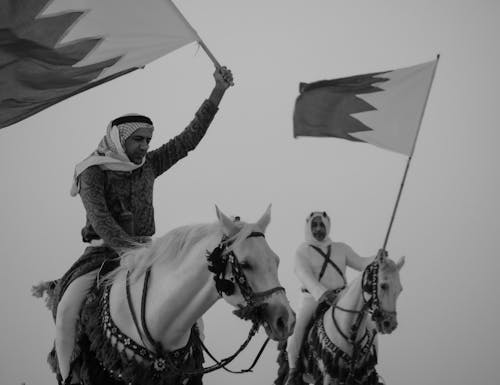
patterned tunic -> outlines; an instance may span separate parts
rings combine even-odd
[[[117,257],[120,250],[151,236],[155,233],[153,202],[153,190],[154,180],[181,159],[187,156],[188,152],[194,149],[204,136],[218,109],[214,103],[206,99],[196,113],[194,118],[184,131],[157,149],[147,153],[144,165],[130,172],[106,171],[97,166],[88,167],[80,176],[80,195],[87,213],[86,224],[82,231],[82,237],[84,242],[101,239],[105,242],[103,246],[88,246],[82,255],[58,282],[55,298],[60,299],[69,284],[75,279],[82,275],[101,267],[108,260],[108,270],[118,265]],[[128,223],[123,222],[123,212],[131,214]],[[56,300],[53,310],[55,316],[58,300]]]
[[[80,177],[81,188],[80,195],[87,213],[87,222],[82,231],[83,242],[89,242],[95,239],[103,239],[105,244],[116,251],[123,247],[130,246],[130,242],[138,241],[145,236],[152,236],[155,232],[155,228],[153,204],[153,186],[155,178],[163,173],[194,149],[203,137],[218,109],[210,100],[206,100],[197,112],[194,119],[184,131],[156,150],[147,153],[145,162],[143,166],[130,172],[106,171],[97,166],[93,166],[84,171]],[[128,221],[124,217],[123,213],[132,213]]]

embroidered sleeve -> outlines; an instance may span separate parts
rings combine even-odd
[[[86,211],[87,217],[95,232],[103,239],[106,244],[118,252],[124,248],[129,247],[134,243],[133,238],[128,235],[120,226],[112,216],[109,210],[105,199],[104,188],[104,173],[96,166],[89,168],[82,173],[80,177],[80,195]]]
[[[174,165],[178,161],[186,156],[189,152],[195,148],[204,136],[218,109],[208,98],[204,102],[196,113],[194,118],[188,126],[182,132],[159,148],[149,153],[148,156],[153,165],[156,177],[160,175]]]
[[[295,265],[294,270],[297,277],[304,287],[313,297],[317,302],[327,290],[327,286],[326,288],[318,279],[318,273],[314,271],[313,267],[311,265],[310,261],[310,257],[307,245],[302,245],[297,251],[295,259]]]

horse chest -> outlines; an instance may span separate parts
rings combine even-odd
[[[308,375],[313,382],[322,381],[321,383],[345,384],[348,380],[349,375],[354,375],[357,384],[368,385],[374,385],[378,384],[378,376],[375,369],[375,365],[377,360],[372,348],[372,340],[369,333],[366,337],[366,342],[360,341],[363,346],[360,351],[359,355],[354,363],[354,368],[352,365],[352,348],[347,348],[341,343],[336,344],[327,331],[330,327],[325,320],[329,318],[329,312],[326,312],[324,317],[320,317],[314,324],[308,335],[307,340],[301,353],[301,357],[304,367],[304,373]]]
[[[181,322],[182,328],[177,324],[177,320],[184,321],[183,311],[186,307],[186,303],[180,301],[173,296],[171,300],[163,299],[161,303],[157,303],[153,295],[147,297],[146,306],[146,318],[147,326],[154,338],[160,342],[165,349],[172,351],[184,347],[188,342],[191,332],[190,328],[185,326],[186,323]],[[140,342],[149,350],[156,349],[144,337],[144,331],[141,319],[142,315],[142,294],[141,296],[142,284],[140,281],[130,285],[130,305],[123,294],[125,291],[125,284],[123,280],[113,285],[109,293],[109,311],[110,317],[114,322],[118,329],[135,341]],[[155,321],[155,317],[158,317],[160,313],[156,310],[159,306],[170,310],[161,314],[162,322],[169,326],[162,329],[162,333],[157,332],[158,326]],[[118,342],[117,347],[119,349],[125,348],[129,354],[134,353],[129,351],[127,347]],[[139,324],[140,332],[134,321],[132,312],[135,313],[136,320]],[[174,290],[168,288],[162,291],[168,293]],[[182,329],[181,333],[178,329]]]
[[[147,349],[121,330],[111,316],[110,307],[110,289],[101,289],[99,294],[90,296],[84,311],[83,316],[87,334],[93,342],[88,353],[95,357],[99,365],[85,366],[90,378],[98,379],[105,375],[117,382],[129,385],[175,385],[185,383],[188,379],[180,368],[186,368],[186,370],[195,370],[201,368],[202,358],[200,347],[196,345],[198,330],[193,328],[188,344],[184,348],[173,351]],[[100,379],[91,383],[104,383]]]

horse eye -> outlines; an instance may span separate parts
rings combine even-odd
[[[252,268],[250,264],[247,262],[245,261],[240,263],[241,268],[245,270],[251,270]]]
[[[386,283],[382,283],[380,286],[381,289],[383,290],[387,290],[388,288],[388,284]]]

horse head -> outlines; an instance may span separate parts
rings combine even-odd
[[[274,340],[283,340],[292,334],[295,322],[295,314],[291,308],[283,288],[280,284],[278,276],[279,257],[270,247],[266,240],[264,233],[270,221],[271,212],[270,206],[256,223],[251,224],[229,218],[216,207],[217,215],[224,237],[223,241],[219,247],[219,258],[211,263],[213,272],[214,263],[219,265],[220,274],[215,275],[216,288],[225,300],[237,309],[234,313],[240,317],[263,325],[268,336]]]
[[[385,253],[379,253],[374,261],[367,269],[367,276],[363,286],[371,295],[372,318],[378,331],[383,334],[389,334],[397,328],[397,316],[396,305],[398,297],[402,290],[402,286],[400,281],[399,272],[404,263],[404,257],[402,257],[396,262],[387,257]]]

